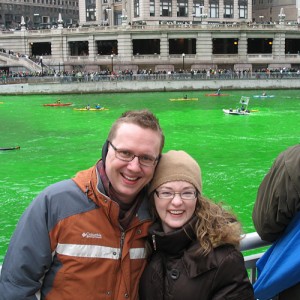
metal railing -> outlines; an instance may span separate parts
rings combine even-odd
[[[214,80],[248,80],[271,79],[283,80],[292,79],[300,79],[300,72],[273,72],[269,73],[263,72],[235,72],[231,71],[219,73],[198,72],[193,74],[189,73],[171,73],[167,74],[163,73],[151,74],[125,74],[119,73],[111,75],[103,75],[96,72],[91,74],[84,72],[78,72],[71,75],[69,74],[65,75],[63,71],[62,71],[57,74],[46,74],[42,77],[34,72],[27,74],[24,71],[24,76],[18,73],[6,77],[5,82],[0,79],[0,83],[4,84],[14,83],[14,84],[27,82],[32,84],[37,83],[56,83],[65,84],[74,82],[78,82],[82,83],[89,82],[118,81],[178,81],[182,80],[187,81],[198,81],[203,80],[207,81]],[[48,67],[47,71],[52,67]]]
[[[257,232],[253,232],[245,235],[245,237],[241,240],[240,245],[240,250],[242,251],[253,250],[257,249],[262,248],[271,244],[271,243],[262,240],[259,236]],[[245,255],[244,258],[246,268],[249,272],[249,277],[252,284],[256,281],[257,277],[257,274],[256,263],[260,257],[265,253],[263,252],[256,253],[258,254]]]

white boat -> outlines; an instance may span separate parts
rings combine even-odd
[[[248,110],[248,106],[250,98],[251,97],[248,97],[242,96],[239,103],[241,104],[241,107],[239,107],[235,109],[229,108],[231,109],[223,109],[223,111],[225,114],[236,115],[248,115],[250,114],[250,110]]]
[[[250,113],[250,111],[246,110],[248,111],[242,111],[239,109],[223,109],[223,111],[225,114],[238,115],[249,115]]]

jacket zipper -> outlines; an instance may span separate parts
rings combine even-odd
[[[156,251],[156,243],[155,236],[153,233],[152,237],[152,241],[154,250]]]
[[[120,247],[120,259],[122,257],[122,253],[124,244],[125,236],[125,231],[123,231],[121,232]]]

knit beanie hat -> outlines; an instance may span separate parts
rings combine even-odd
[[[167,182],[174,181],[186,181],[194,185],[201,195],[202,189],[202,185],[201,170],[198,164],[190,155],[183,151],[170,150],[169,152],[162,154],[158,164],[153,178],[148,191],[149,195],[161,185]]]

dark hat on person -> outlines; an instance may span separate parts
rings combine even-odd
[[[148,193],[151,194],[155,190],[161,185],[167,182],[174,181],[186,181],[194,185],[197,190],[201,195],[202,189],[202,183],[201,170],[199,165],[190,155],[185,152],[181,150],[180,151],[174,150],[170,150],[169,152],[162,154],[149,188]]]
[[[300,197],[300,144],[287,148],[285,151],[281,152],[275,160],[271,168],[261,184],[259,190],[258,197],[271,197],[269,198],[281,197],[287,200],[292,199],[296,199],[299,203]]]

